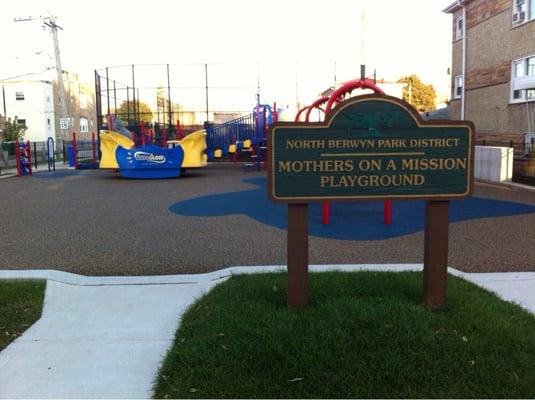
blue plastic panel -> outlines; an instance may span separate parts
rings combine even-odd
[[[180,176],[180,171],[184,156],[183,148],[180,146],[170,149],[161,148],[157,146],[150,145],[131,149],[126,149],[121,146],[117,147],[115,155],[122,174],[125,178],[151,179],[168,178]]]

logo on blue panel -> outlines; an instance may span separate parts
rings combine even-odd
[[[140,151],[136,151],[134,154],[134,159],[137,161],[142,161],[159,164],[162,164],[166,162],[166,157],[162,154],[156,154],[148,153]]]

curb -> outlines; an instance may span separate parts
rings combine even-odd
[[[67,285],[80,286],[111,286],[160,285],[189,285],[216,283],[236,274],[244,274],[277,272],[286,270],[286,265],[271,265],[269,266],[234,266],[211,272],[200,274],[156,275],[148,276],[85,276],[51,269],[31,270],[0,270],[0,279],[44,279]],[[468,273],[449,267],[447,273],[473,283],[491,292],[503,300],[512,302],[535,314],[535,272]],[[309,272],[341,271],[348,272],[366,271],[395,272],[412,271],[419,272],[423,270],[423,264],[337,264],[333,265],[309,265]]]

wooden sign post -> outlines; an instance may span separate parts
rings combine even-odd
[[[408,103],[390,96],[375,94],[356,97],[339,104],[321,123],[282,122],[272,125],[268,134],[268,195],[273,202],[288,203],[288,256],[288,308],[298,308],[308,305],[308,202],[392,199],[426,199],[424,257],[423,302],[429,309],[444,308],[446,301],[448,243],[448,200],[471,197],[473,181],[474,125],[466,121],[423,121],[417,111]]]
[[[288,306],[292,308],[298,308],[308,306],[308,203],[288,204],[287,258],[288,270]]]

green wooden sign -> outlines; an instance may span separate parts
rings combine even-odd
[[[276,123],[269,130],[268,191],[273,201],[293,203],[327,200],[346,200],[392,198],[449,199],[471,196],[473,181],[474,126],[470,121],[423,121],[416,110],[406,102],[390,96],[380,95],[365,95],[353,98],[337,106],[324,123]]]

